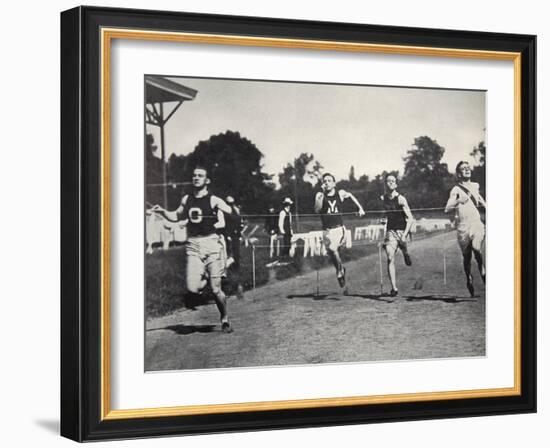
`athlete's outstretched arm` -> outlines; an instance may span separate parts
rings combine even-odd
[[[454,210],[457,206],[466,202],[469,198],[464,199],[460,199],[460,195],[458,191],[457,187],[453,187],[453,188],[450,193],[445,209],[445,213],[448,213]]]
[[[214,222],[214,228],[218,229],[222,229],[225,228],[225,217],[223,212],[219,209],[217,211],[217,220],[215,224]]]
[[[165,211],[161,212],[164,217],[170,221],[175,222],[179,221],[178,220],[178,215],[182,213],[184,208],[180,205],[177,210],[172,211],[168,211],[164,210]]]
[[[486,208],[486,203],[484,199],[480,194],[478,197],[478,201],[482,206]]]
[[[168,211],[163,208],[159,205],[155,205],[152,209],[153,212],[161,214],[165,218],[170,221],[174,222],[178,222],[178,216],[183,212],[187,199],[187,194],[182,199],[180,205],[176,210],[172,211]],[[185,224],[187,221],[185,219]]]
[[[477,184],[477,197],[478,203],[482,205],[485,209],[486,207],[486,203],[484,199],[481,195],[479,191],[479,184]]]
[[[221,210],[226,213],[228,214],[232,214],[233,212],[232,208],[222,199],[216,196],[212,195],[211,198],[211,204],[212,208]]]
[[[359,202],[352,193],[341,190],[342,193],[341,196],[344,199],[350,199],[354,202],[357,207],[359,216],[364,216],[365,212],[363,208]]]
[[[405,229],[403,233],[403,240],[405,240],[409,233],[411,229],[414,222],[414,216],[413,216],[407,201],[405,197],[401,196],[399,196],[399,202],[406,216],[406,225]]]
[[[314,208],[315,213],[320,213],[322,209],[323,201],[324,197],[324,193],[322,192],[317,192],[315,197],[315,201]]]

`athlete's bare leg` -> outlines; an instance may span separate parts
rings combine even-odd
[[[403,241],[402,240],[399,244],[399,247],[403,254],[405,263],[407,266],[411,266],[412,262],[408,251],[408,246],[407,242]]]
[[[205,287],[207,282],[204,272],[202,262],[195,257],[187,257],[186,282],[186,303],[193,307],[199,300],[199,298]]]
[[[327,250],[327,255],[328,255],[336,270],[337,274],[341,273],[342,271],[343,266],[341,260],[340,254],[336,251],[331,250]]]
[[[474,249],[473,248],[473,253],[476,260],[481,277],[484,283],[485,283],[485,268],[482,251]]]
[[[201,279],[193,282],[188,282],[186,286],[187,292],[194,294],[200,295],[203,291],[207,283],[205,279]]]
[[[471,296],[474,297],[474,291],[473,280],[471,272],[472,249],[471,244],[463,251],[463,266],[467,281],[467,287]]]
[[[220,313],[220,317],[222,325],[222,331],[228,333],[232,332],[231,324],[230,326],[229,322],[227,308],[227,302],[225,294],[221,287],[222,279],[219,277],[210,277],[210,284],[214,297],[217,307]]]
[[[189,293],[200,294],[203,290],[207,283],[204,269],[204,265],[202,261],[197,257],[193,256],[187,256],[186,279],[186,288]]]
[[[348,295],[348,290],[346,284],[345,273],[345,269],[341,260],[341,256],[339,252],[339,249],[335,251],[327,249],[327,253],[336,270],[337,279],[340,286],[343,290],[344,295]]]
[[[395,255],[397,250],[397,248],[389,245],[385,245],[385,249],[387,257],[387,264],[388,274],[390,281],[392,290],[391,293],[392,295],[398,291],[396,281],[395,259]]]

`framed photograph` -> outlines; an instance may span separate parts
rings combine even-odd
[[[536,412],[536,271],[535,36],[88,7],[80,7],[61,13],[62,317],[61,340],[61,435],[81,441]]]

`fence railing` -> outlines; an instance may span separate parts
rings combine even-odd
[[[154,249],[165,249],[184,243],[187,239],[187,227],[180,222],[170,222],[158,214],[148,211],[146,214],[145,225],[146,253],[151,254]],[[363,217],[350,217],[346,219],[345,246],[350,249],[355,245],[361,245],[379,241],[384,238],[386,226],[384,221],[375,211]],[[298,255],[297,247],[301,246],[300,256],[311,257],[326,254],[319,217],[308,215],[303,215],[300,220],[301,232],[293,234],[291,239],[290,256],[293,257]],[[268,234],[260,230],[263,226],[264,215],[256,216],[246,215],[247,224],[243,232],[242,242],[246,246],[252,243],[257,249],[266,248],[269,252],[269,258],[279,257],[282,241],[282,236],[275,234]],[[411,229],[412,235],[429,233],[437,231],[453,229],[453,221],[444,215],[442,209],[424,209],[427,216],[419,216],[423,210],[415,210],[416,218]]]

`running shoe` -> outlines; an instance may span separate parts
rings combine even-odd
[[[343,288],[346,286],[346,282],[345,278],[346,270],[345,268],[342,268],[342,270],[338,276],[337,277],[338,282],[341,288]]]

